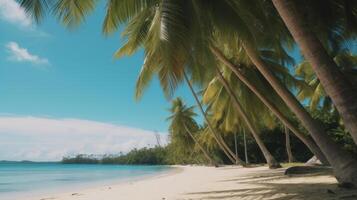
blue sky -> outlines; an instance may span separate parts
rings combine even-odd
[[[170,105],[163,95],[157,81],[153,81],[140,102],[134,101],[134,92],[135,82],[143,60],[143,53],[139,52],[135,55],[117,60],[113,58],[113,54],[117,48],[121,46],[120,31],[109,37],[104,37],[101,32],[101,26],[104,14],[104,5],[102,5],[88,18],[84,24],[77,29],[69,31],[55,21],[52,16],[47,16],[41,24],[37,25],[28,17],[24,13],[14,0],[0,0],[0,121],[8,122],[9,117],[15,120],[14,127],[2,130],[0,125],[0,153],[6,146],[9,153],[13,148],[22,146],[16,141],[21,141],[24,136],[17,127],[26,125],[31,126],[29,119],[43,120],[45,124],[47,119],[61,122],[71,119],[88,121],[121,127],[127,127],[136,129],[152,131],[156,130],[165,134],[167,130],[168,124],[165,120],[168,115],[167,109]],[[38,136],[28,136],[32,144],[25,150],[36,150],[36,147],[46,145],[38,141]],[[177,93],[192,105],[193,101],[186,88],[180,88]],[[36,157],[16,155],[15,159],[38,159]],[[11,155],[0,154],[0,159],[11,159]],[[34,135],[42,130],[34,129]],[[53,121],[43,125],[50,126]],[[64,122],[64,126],[75,126],[69,125]],[[46,156],[51,160],[55,157]],[[40,137],[46,137],[44,133]]]

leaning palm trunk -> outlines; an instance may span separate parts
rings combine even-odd
[[[290,137],[289,129],[285,126],[284,125],[285,141],[286,149],[288,158],[288,162],[290,163],[294,162],[294,159],[291,148]]]
[[[214,138],[221,149],[230,160],[233,163],[238,163],[244,166],[245,164],[242,160],[235,156],[235,155],[224,141],[222,137],[218,134],[216,132],[208,119],[196,94],[185,72],[184,71],[184,76],[185,80],[189,87],[199,108],[199,109],[203,116],[206,122],[209,129],[213,135]]]
[[[249,80],[246,78],[244,74],[240,71],[238,67],[228,60],[219,49],[215,47],[211,47],[211,50],[218,60],[219,60],[229,68],[239,79],[241,81],[263,102],[265,106],[267,106],[274,115],[286,126],[307,146],[310,150],[322,163],[327,165],[329,164],[326,158],[314,141],[305,135],[297,128],[293,125],[290,121],[268,98],[264,96],[260,90]]]
[[[221,73],[217,67],[217,72],[218,78],[228,93],[235,106],[237,111],[242,118],[248,128],[252,134],[257,143],[265,158],[270,169],[271,168],[278,168],[282,167],[280,165],[271,154],[263,142],[261,138],[253,124],[242,107],[236,96]]]
[[[216,162],[213,160],[202,146],[196,139],[192,133],[187,127],[184,123],[184,127],[185,129],[192,139],[202,152],[208,161],[209,161],[210,165],[217,166],[218,166]]]
[[[244,48],[248,56],[260,72],[270,84],[277,93],[283,100],[291,110],[302,123],[302,124],[307,130],[311,135],[324,154],[331,165],[334,171],[336,177],[339,182],[343,183],[352,184],[357,186],[357,162],[349,153],[338,146],[325,132],[321,124],[311,117],[311,116],[301,104],[293,95],[278,79],[270,70],[266,64],[260,57],[257,52],[255,48],[247,44],[244,44]]]
[[[331,99],[342,118],[345,126],[353,138],[355,143],[357,144],[357,91],[339,69],[334,61],[328,54],[321,43],[312,31],[308,27],[304,21],[304,17],[299,12],[294,4],[291,0],[273,0],[273,4],[278,11],[290,32],[301,49],[302,52],[307,59],[311,64],[312,68],[316,74],[326,92]]]

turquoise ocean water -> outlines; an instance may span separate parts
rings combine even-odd
[[[46,163],[0,163],[0,199],[5,200],[22,199],[27,197],[50,194],[63,191],[71,191],[91,186],[98,186],[128,181],[141,179],[145,177],[167,172],[172,168],[164,166],[138,166],[116,165],[96,165],[74,164]]]

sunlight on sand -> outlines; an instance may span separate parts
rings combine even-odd
[[[127,199],[164,200],[177,200],[222,199],[253,200],[310,200],[321,199],[319,200],[345,199],[350,200],[357,199],[357,191],[338,188],[336,180],[330,175],[309,175],[288,177],[284,175],[285,169],[279,169],[271,170],[266,167],[245,168],[237,167],[222,167],[218,168],[197,166],[178,166],[175,172],[138,181],[96,188],[92,188],[81,191],[75,191],[71,193],[56,194],[48,197],[38,198],[33,198],[33,200],[45,200],[49,199],[64,200],[96,200],[100,199],[107,200]]]

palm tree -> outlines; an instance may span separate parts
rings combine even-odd
[[[175,148],[179,148],[187,150],[188,149],[193,149],[193,143],[197,145],[211,165],[217,166],[214,160],[210,157],[208,153],[198,141],[194,135],[199,129],[197,124],[193,118],[197,115],[194,111],[194,107],[187,107],[184,103],[181,98],[177,98],[172,101],[172,107],[170,108],[171,116],[167,119],[171,121],[169,130],[171,141],[175,143],[179,143],[179,145],[175,145]]]
[[[216,79],[213,80],[206,90],[206,93],[205,102],[214,101],[213,109],[218,107],[220,109],[224,107],[229,110],[224,112],[227,114],[219,114],[221,117],[225,115],[224,123],[226,128],[230,129],[232,119],[228,118],[238,119],[237,118],[237,115],[243,120],[243,125],[247,127],[252,134],[255,139],[265,158],[270,168],[276,168],[280,167],[280,165],[271,154],[260,137],[260,136],[256,128],[251,119],[243,108],[236,95],[229,85],[233,85],[228,83],[225,77],[221,73],[217,67],[217,79],[221,85],[220,89],[217,90]],[[233,105],[233,110],[234,108],[237,114],[233,116],[234,111],[229,111],[231,102]],[[223,112],[215,109],[214,113],[217,114]],[[219,99],[225,96],[227,96],[230,98]],[[219,93],[223,93],[229,94],[228,95],[223,95]],[[213,97],[213,99],[209,99],[207,96]],[[254,112],[250,109],[250,113]],[[224,99],[228,102],[223,102]],[[237,126],[236,124],[232,126]]]
[[[339,69],[337,65],[328,53],[318,38],[308,26],[308,23],[303,15],[300,14],[302,13],[292,0],[273,0],[272,2],[282,18],[306,58],[311,64],[313,69],[321,83],[324,89],[331,99],[341,116],[347,129],[351,134],[357,145],[357,90]],[[355,1],[341,1],[343,5],[336,3],[339,1],[333,1],[329,2],[323,2],[323,4],[334,3],[337,9],[343,7],[345,2],[349,6],[357,6]],[[356,19],[357,15],[355,11],[351,11],[351,15]],[[341,18],[341,16],[329,16],[329,20],[334,21],[333,17]],[[340,27],[336,26],[331,30],[340,29]],[[352,9],[344,7],[346,11],[350,11]]]
[[[193,95],[198,107],[204,118],[208,128],[213,135],[216,141],[222,150],[224,151],[227,156],[233,163],[240,164],[244,166],[245,166],[245,164],[238,156],[238,155],[233,153],[228,146],[224,141],[222,137],[214,128],[211,123],[203,109],[203,108],[187,76],[185,72],[184,73],[184,77],[186,82],[189,87],[190,90]]]

